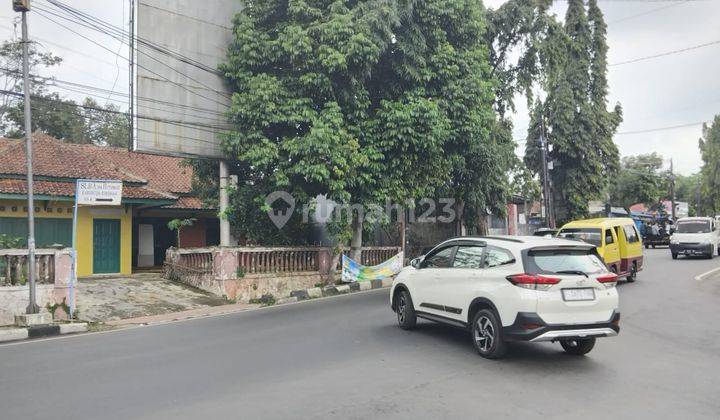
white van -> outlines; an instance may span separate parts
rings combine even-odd
[[[675,227],[675,231],[671,237],[670,247],[672,258],[675,259],[681,254],[686,256],[697,255],[713,258],[716,252],[720,256],[720,236],[718,230],[718,222],[713,217],[685,217],[677,220]]]

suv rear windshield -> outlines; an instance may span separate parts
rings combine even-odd
[[[676,232],[681,233],[710,233],[710,221],[679,221],[676,226]]]
[[[552,249],[534,250],[530,249],[523,260],[526,272],[535,274],[544,273],[581,272],[587,274],[595,274],[608,271],[606,267],[594,249]]]
[[[597,228],[565,228],[558,233],[558,237],[567,239],[578,240],[597,246],[601,246],[601,229]]]

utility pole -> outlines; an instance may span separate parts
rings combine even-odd
[[[675,178],[673,170],[673,160],[671,157],[670,162],[670,179],[671,207],[672,205],[671,214],[673,222],[674,223],[676,219],[675,193]]]
[[[134,48],[135,50],[134,41],[134,18],[135,0],[130,0],[129,3],[129,76],[129,105],[128,109],[129,119],[129,134],[128,149],[132,152],[134,145]]]
[[[28,237],[27,243],[28,251],[28,269],[29,303],[26,309],[26,313],[31,314],[39,313],[39,308],[36,302],[35,261],[34,209],[33,176],[32,147],[32,135],[31,114],[29,64],[29,44],[28,33],[27,14],[30,10],[30,0],[13,0],[13,8],[15,12],[21,12],[22,16],[22,39],[23,61],[23,82],[24,104],[24,122],[26,145],[27,179],[27,203]]]
[[[230,224],[226,214],[227,209],[229,205],[229,197],[228,193],[229,179],[229,172],[227,162],[223,160],[219,160],[219,196],[220,218],[220,246],[232,246],[231,239]]]
[[[554,212],[552,206],[552,201],[549,181],[548,150],[547,143],[544,134],[544,127],[542,127],[540,136],[538,140],[538,144],[541,150],[542,170],[543,194],[543,204],[545,208],[545,218],[546,226],[550,228],[555,228]]]
[[[701,189],[699,177],[698,180],[696,184],[696,207],[695,216],[700,216],[701,212],[700,208],[701,206],[701,200],[700,189],[700,187]]]

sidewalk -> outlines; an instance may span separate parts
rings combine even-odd
[[[229,304],[221,306],[207,307],[175,312],[131,318],[108,321],[103,324],[107,326],[118,327],[123,327],[141,325],[148,325],[164,323],[181,320],[197,318],[239,312],[259,307],[262,305],[256,304],[236,303],[238,304]]]
[[[232,304],[228,300],[188,286],[161,278],[159,273],[144,273],[130,276],[123,276],[107,278],[88,278],[80,279],[77,286],[79,318],[84,321],[96,323],[118,322],[125,319],[159,316],[172,316],[176,313],[186,311],[207,309]]]

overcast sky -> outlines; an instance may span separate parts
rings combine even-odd
[[[710,120],[720,109],[720,0],[663,1],[601,0],[600,4],[608,23],[610,103],[620,102],[623,106],[624,120],[615,139],[623,156],[655,151],[667,158],[673,157],[676,171],[685,175],[696,172],[701,164],[697,144],[701,134],[701,122]],[[60,66],[44,74],[60,79],[113,90],[124,95],[128,92],[127,47],[107,36],[80,28],[40,10],[55,10],[44,0],[34,0],[33,5],[38,9],[30,14],[30,34],[44,49],[62,57],[64,61]],[[127,26],[129,0],[64,0],[65,3],[118,26]],[[6,40],[14,37],[16,17],[7,1],[0,9],[0,30]],[[525,137],[528,119],[524,101],[520,99],[518,111],[514,118],[516,139]],[[714,42],[715,44],[684,52],[627,64],[611,65],[635,59]],[[41,13],[100,43],[104,49],[42,17]],[[561,17],[565,15],[566,2],[555,2],[552,11]],[[70,98],[80,100],[84,95],[65,90],[57,90]],[[693,126],[632,134],[634,132],[689,124]],[[505,0],[486,0],[485,4],[492,9]],[[116,96],[117,103],[126,109],[126,96]],[[105,103],[107,94],[95,97],[101,103]],[[206,0],[205,5],[212,5],[212,0]]]

